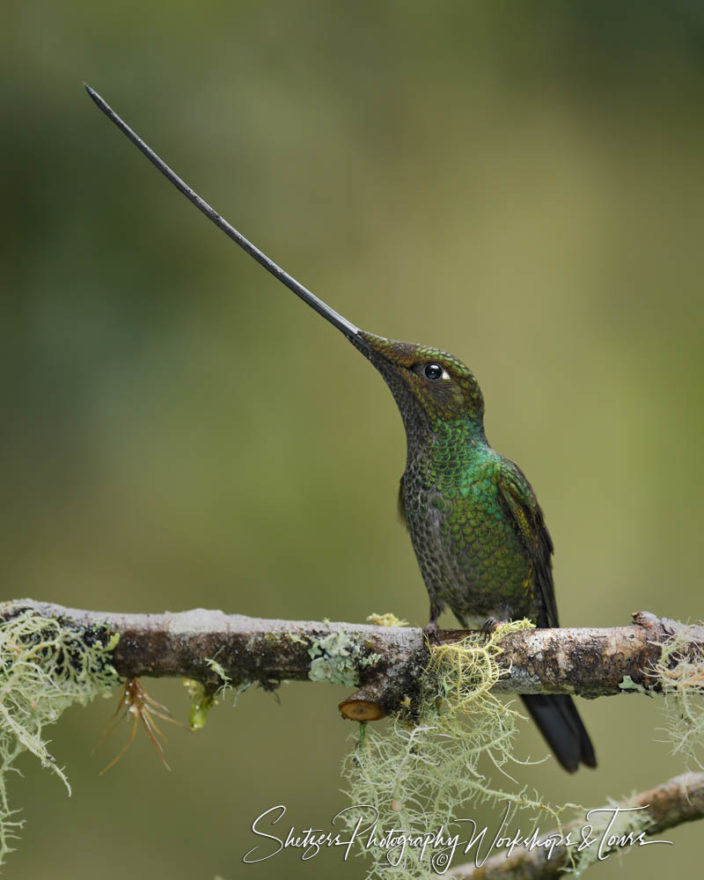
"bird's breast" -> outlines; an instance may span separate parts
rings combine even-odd
[[[473,468],[452,475],[449,481],[422,462],[419,468],[408,467],[403,477],[405,514],[410,535],[428,592],[447,604],[462,619],[494,616],[503,618],[533,614],[532,584],[532,565],[499,489],[495,464],[490,458]]]

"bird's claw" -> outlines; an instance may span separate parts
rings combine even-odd
[[[439,631],[437,620],[433,619],[423,628],[423,634],[425,638],[430,646],[436,646],[440,644]]]

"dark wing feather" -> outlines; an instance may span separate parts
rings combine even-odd
[[[502,458],[499,483],[502,495],[533,563],[536,603],[538,607],[537,624],[541,627],[555,627],[559,626],[554,591],[551,561],[553,546],[534,492],[522,471],[512,462]],[[561,765],[569,772],[575,772],[581,762],[590,767],[596,767],[595,752],[586,730],[570,695],[522,695],[523,702]]]
[[[539,627],[559,627],[558,616],[555,598],[551,558],[553,550],[553,544],[544,522],[543,515],[531,485],[519,467],[504,457],[501,461],[499,485],[503,497],[512,515],[518,531],[533,564],[535,581],[535,598],[539,609],[537,623]]]

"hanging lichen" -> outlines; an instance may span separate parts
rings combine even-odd
[[[67,777],[48,750],[43,734],[46,726],[57,722],[64,710],[75,703],[86,704],[97,696],[106,694],[112,686],[119,684],[119,678],[110,661],[111,653],[117,642],[116,635],[104,645],[105,629],[99,625],[88,630],[78,630],[75,626],[57,619],[44,617],[31,609],[23,608],[21,602],[1,604],[0,611],[4,619],[0,623],[0,865],[4,860],[22,823],[17,818],[17,811],[10,808],[7,789],[8,773],[21,753],[28,750],[48,769],[55,773],[70,790]]]
[[[431,848],[421,846],[424,834],[440,832],[449,837],[458,831],[450,828],[453,816],[459,816],[463,807],[483,802],[508,805],[513,809],[526,809],[535,816],[548,814],[559,825],[559,811],[543,803],[537,793],[530,793],[508,774],[509,765],[519,763],[512,752],[520,714],[491,692],[502,673],[497,661],[500,640],[509,632],[532,627],[528,621],[521,621],[501,627],[491,635],[475,634],[460,642],[431,649],[431,660],[422,684],[420,706],[413,707],[413,717],[398,717],[381,730],[363,726],[355,748],[347,758],[343,771],[352,805],[365,805],[363,810],[350,810],[344,817],[350,827],[374,814],[377,818],[376,837],[393,830],[418,844],[391,851],[385,847],[369,850],[373,860],[368,878],[387,877],[391,861],[397,862],[393,875],[400,880],[414,880],[435,875],[446,868],[450,854],[447,847]],[[498,784],[484,767],[488,764],[502,780]]]
[[[688,768],[694,767],[704,771],[704,650],[692,652],[692,646],[685,630],[663,645],[660,660],[654,671],[665,697],[665,710],[667,722],[666,737],[673,745],[673,753],[683,757]]]

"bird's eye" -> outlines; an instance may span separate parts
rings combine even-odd
[[[418,363],[413,366],[412,369],[416,374],[421,376],[430,381],[434,382],[442,379],[447,380],[451,379],[448,373],[441,364],[434,362],[429,363]]]
[[[432,382],[440,380],[450,380],[450,376],[446,369],[440,364],[436,362],[423,362],[412,365],[411,370],[418,375]]]
[[[423,374],[428,380],[435,381],[442,377],[444,370],[438,363],[429,363],[424,366],[423,370]]]

